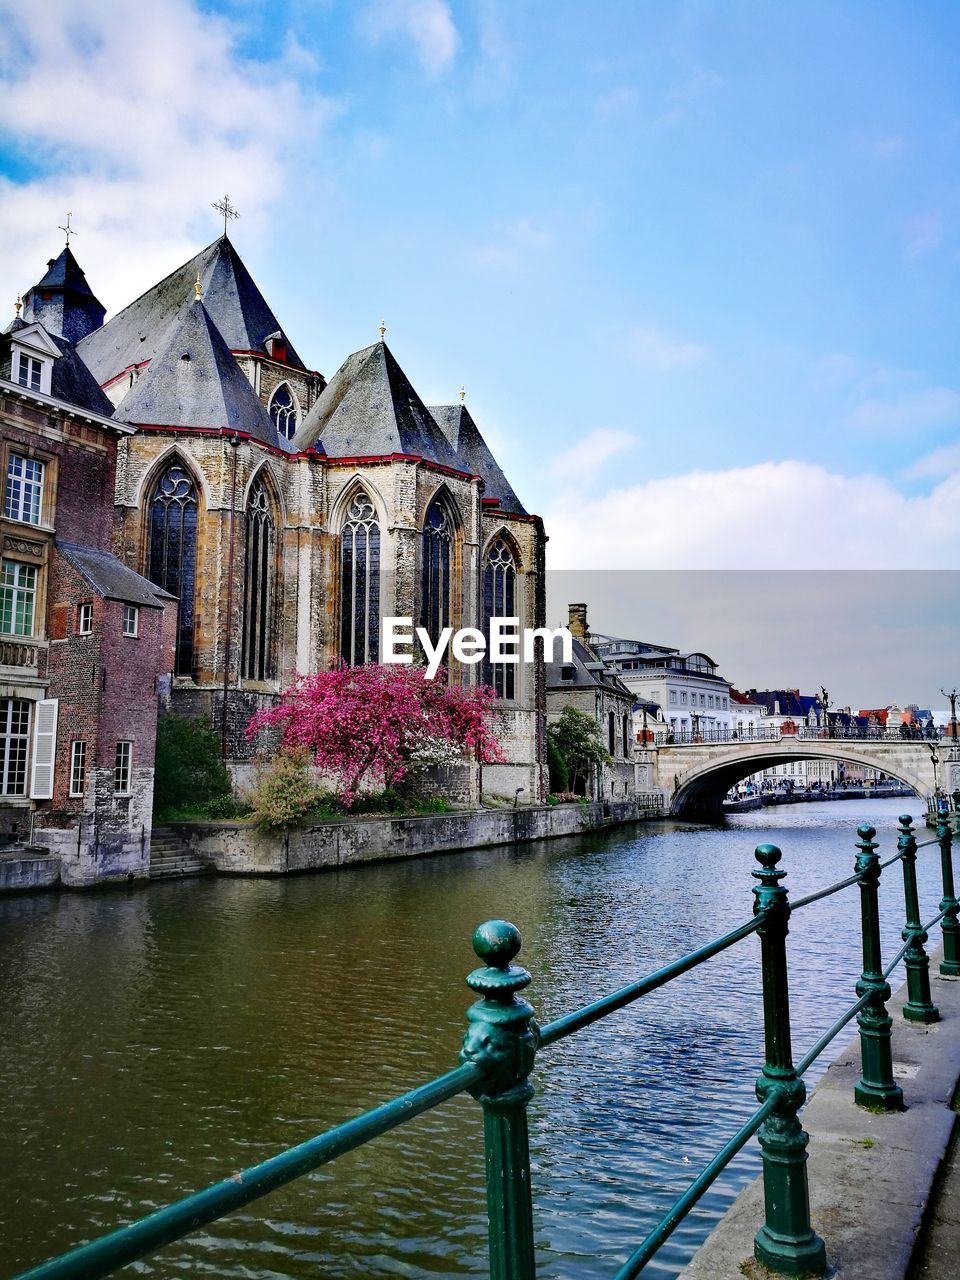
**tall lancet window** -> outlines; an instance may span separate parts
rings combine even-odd
[[[269,403],[269,410],[279,435],[287,440],[292,439],[296,432],[297,426],[297,405],[290,388],[287,383],[281,383],[274,391]]]
[[[273,630],[276,536],[271,502],[264,483],[258,479],[252,488],[246,511],[246,545],[242,650],[241,667],[243,678],[260,681],[272,678],[272,634]]]
[[[179,615],[175,670],[178,675],[192,674],[194,651],[196,558],[197,552],[198,501],[195,483],[180,461],[172,461],[158,479],[149,504],[149,526],[150,532],[148,578],[179,599]]]
[[[494,617],[516,617],[516,568],[514,558],[506,539],[499,537],[491,545],[484,560],[483,578],[484,630],[488,636],[490,619]],[[516,664],[504,663],[491,663],[487,661],[484,665],[484,681],[493,686],[502,698],[513,699],[516,695]]]
[[[351,667],[377,661],[379,653],[380,599],[380,528],[373,502],[365,492],[359,490],[350,502],[341,528],[340,595],[340,651],[342,659]]]
[[[445,507],[436,498],[427,509],[424,526],[421,595],[421,625],[426,629],[432,641],[436,643],[443,628],[450,625],[451,607],[451,572],[453,541],[452,523]]]

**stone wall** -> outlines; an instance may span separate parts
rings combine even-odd
[[[645,809],[640,801],[621,801],[476,811],[415,817],[347,819],[294,829],[283,835],[265,835],[250,823],[177,823],[177,830],[200,859],[220,873],[247,875],[275,875],[332,869],[347,866],[571,835],[638,820],[661,812]]]

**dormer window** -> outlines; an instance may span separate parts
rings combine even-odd
[[[10,380],[31,392],[47,395],[51,394],[53,361],[60,356],[60,351],[42,325],[35,324],[17,330],[12,336]]]

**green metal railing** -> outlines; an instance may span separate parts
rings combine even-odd
[[[479,999],[470,1007],[458,1068],[297,1146],[27,1272],[15,1280],[94,1280],[136,1261],[467,1091],[483,1107],[491,1280],[534,1280],[536,1272],[527,1113],[536,1053],[627,1006],[755,933],[760,936],[765,1060],[755,1088],[760,1105],[713,1158],[615,1275],[617,1280],[635,1278],[753,1134],[760,1136],[766,1216],[754,1239],[757,1259],[786,1276],[824,1272],[826,1246],[811,1228],[806,1165],[808,1138],[797,1116],[807,1094],[801,1077],[853,1017],[859,1025],[862,1073],[853,1093],[859,1106],[888,1111],[903,1107],[903,1092],[893,1079],[888,979],[902,959],[906,966],[908,997],[902,1012],[907,1019],[928,1023],[940,1018],[931,996],[926,944],[929,930],[941,921],[943,944],[942,975],[960,976],[960,908],[954,886],[950,816],[939,813],[935,837],[917,844],[911,816],[901,817],[897,853],[881,863],[871,825],[859,826],[854,874],[790,904],[776,845],[758,845],[752,918],[715,940],[609,995],[538,1029],[532,1007],[520,994],[531,982],[530,974],[514,962],[522,942],[517,928],[503,920],[487,921],[474,932],[473,947],[482,964],[466,980]],[[786,939],[792,913],[855,884],[860,890],[863,969],[856,987],[857,999],[795,1066],[792,1057]],[[878,899],[882,871],[897,862],[902,865],[905,909],[902,948],[885,967],[881,957]],[[937,916],[921,923],[916,871],[917,849],[939,844],[943,892]],[[960,831],[960,791],[953,793],[958,835]]]

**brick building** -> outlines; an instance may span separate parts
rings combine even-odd
[[[36,304],[23,320],[18,315],[0,338],[0,466],[5,477],[0,592],[0,846],[38,845],[60,856],[62,881],[76,885],[103,879],[145,875],[148,868],[158,687],[171,670],[176,614],[175,600],[126,566],[112,554],[117,446],[133,429],[113,419],[113,406],[79,357],[73,340],[104,315],[69,250],[64,251],[35,288]]]
[[[26,323],[42,322],[56,343],[69,345],[98,393],[102,417],[117,425],[112,551],[124,565],[179,601],[171,705],[178,713],[208,715],[241,784],[250,771],[252,748],[242,733],[250,717],[296,677],[342,660],[352,664],[378,660],[381,618],[410,617],[436,637],[444,626],[486,628],[488,616],[516,616],[524,627],[543,625],[545,536],[540,519],[524,510],[464,404],[426,407],[383,339],[349,355],[329,381],[305,364],[227,237],[221,237],[107,321],[68,249],[24,297]],[[519,786],[533,799],[544,793],[545,696],[542,665],[459,666],[451,662],[451,680],[493,682],[503,698],[506,763],[483,768],[484,790],[512,795]],[[471,766],[459,793],[476,799],[477,771]],[[72,306],[59,302],[58,287],[71,294]]]

